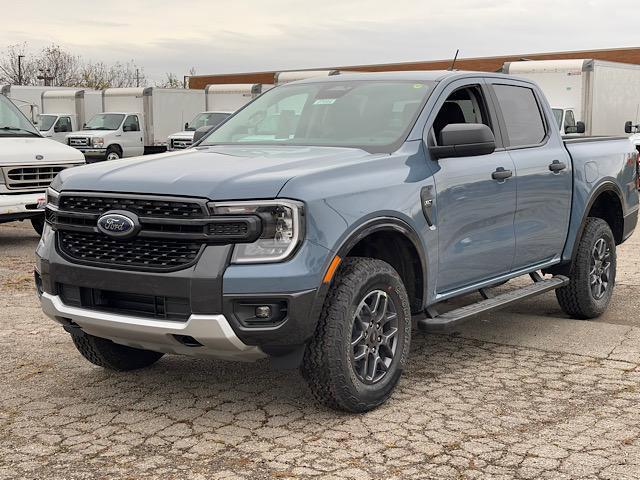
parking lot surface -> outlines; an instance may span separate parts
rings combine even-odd
[[[41,313],[32,285],[33,252],[38,239],[26,224],[0,225],[0,475],[0,479],[91,479],[95,478],[172,479],[352,478],[357,479],[456,478],[509,479],[640,479],[640,357],[640,233],[619,249],[618,283],[610,310],[596,323],[568,320],[558,307],[553,293],[474,319],[453,336],[414,334],[410,364],[390,402],[375,411],[360,415],[340,414],[317,405],[297,372],[273,371],[267,361],[246,364],[166,356],[149,369],[126,373],[107,372],[82,360],[64,331]]]

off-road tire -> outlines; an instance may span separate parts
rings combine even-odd
[[[84,358],[96,365],[110,370],[119,371],[128,371],[143,368],[151,365],[160,359],[164,355],[161,353],[133,348],[117,344],[109,340],[83,333],[81,334],[72,334],[73,343]]]
[[[406,290],[398,273],[387,263],[377,259],[354,257],[345,259],[337,272],[326,298],[314,336],[306,348],[301,368],[302,375],[307,381],[316,400],[330,408],[352,412],[364,412],[379,406],[388,399],[398,382],[407,362],[410,347],[411,327],[410,304]],[[368,293],[376,290],[384,291],[393,302],[397,316],[398,341],[395,353],[385,376],[373,384],[365,384],[356,375],[350,355],[352,355],[351,337],[355,313],[358,306]]]
[[[30,219],[33,229],[37,232],[39,236],[42,236],[43,231],[44,227],[45,221],[44,215],[40,215],[36,217],[33,217]]]
[[[613,234],[608,224],[603,219],[591,217],[587,219],[569,275],[570,280],[568,285],[556,290],[556,296],[562,310],[573,318],[580,319],[593,319],[604,313],[610,302],[615,284],[616,266],[616,247]],[[610,270],[608,287],[601,298],[595,298],[591,286],[592,253],[598,239],[604,239],[610,251]]]

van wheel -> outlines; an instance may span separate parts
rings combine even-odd
[[[74,333],[71,336],[75,346],[82,356],[90,362],[96,365],[110,370],[119,371],[126,371],[143,368],[151,365],[160,359],[163,355],[163,353],[138,349],[117,344],[109,340],[93,336],[83,332],[78,334]]]
[[[409,299],[405,288],[397,272],[387,263],[376,259],[355,257],[346,259],[341,266],[327,295],[315,334],[306,349],[301,370],[315,398],[320,402],[332,408],[353,412],[364,412],[379,406],[388,399],[398,382],[408,360],[411,332],[411,317]]]
[[[609,225],[603,220],[598,218],[588,218],[577,249],[576,255],[569,274],[570,281],[567,286],[556,290],[556,295],[559,303],[564,312],[574,318],[581,319],[591,319],[600,316],[607,308],[610,302],[615,284],[616,268],[616,244]]]
[[[45,220],[44,215],[40,215],[42,216],[32,217],[30,221],[31,221],[32,226],[37,233],[38,233],[41,237],[43,232]]]
[[[122,158],[122,154],[120,150],[116,147],[109,147],[107,150],[105,159],[108,161],[111,160],[116,160]]]

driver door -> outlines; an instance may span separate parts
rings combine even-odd
[[[515,168],[510,156],[504,149],[496,115],[484,82],[472,79],[453,83],[442,95],[435,110],[437,114],[427,124],[427,145],[437,145],[439,133],[446,125],[456,123],[482,123],[490,127],[496,139],[496,152],[485,155],[449,158],[431,159],[437,196],[434,203],[437,222],[438,240],[438,269],[436,293],[440,295],[511,272],[515,251],[514,217],[516,209],[516,195]],[[512,176],[505,179],[492,175],[501,170],[511,172]]]
[[[123,157],[129,157],[144,155],[144,146],[143,135],[140,129],[140,122],[137,115],[128,115],[123,123],[122,130],[123,130],[122,135]]]

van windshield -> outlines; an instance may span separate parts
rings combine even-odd
[[[41,136],[33,125],[17,107],[4,95],[0,94],[0,136],[18,136],[22,137],[27,136]]]
[[[82,130],[117,130],[120,126],[125,116],[124,114],[98,114],[93,117],[85,126]]]
[[[57,118],[58,117],[54,115],[50,115],[42,114],[44,115],[39,115],[39,123],[38,127],[40,131],[47,131],[51,129]]]
[[[408,134],[433,87],[433,82],[361,80],[347,81],[331,81],[284,85],[270,90],[242,109],[204,139],[200,145],[275,145],[336,146],[360,148],[372,152],[389,152],[395,150]]]
[[[216,126],[228,118],[232,114],[221,112],[204,112],[196,116],[186,129],[188,131],[193,131],[204,126]]]

